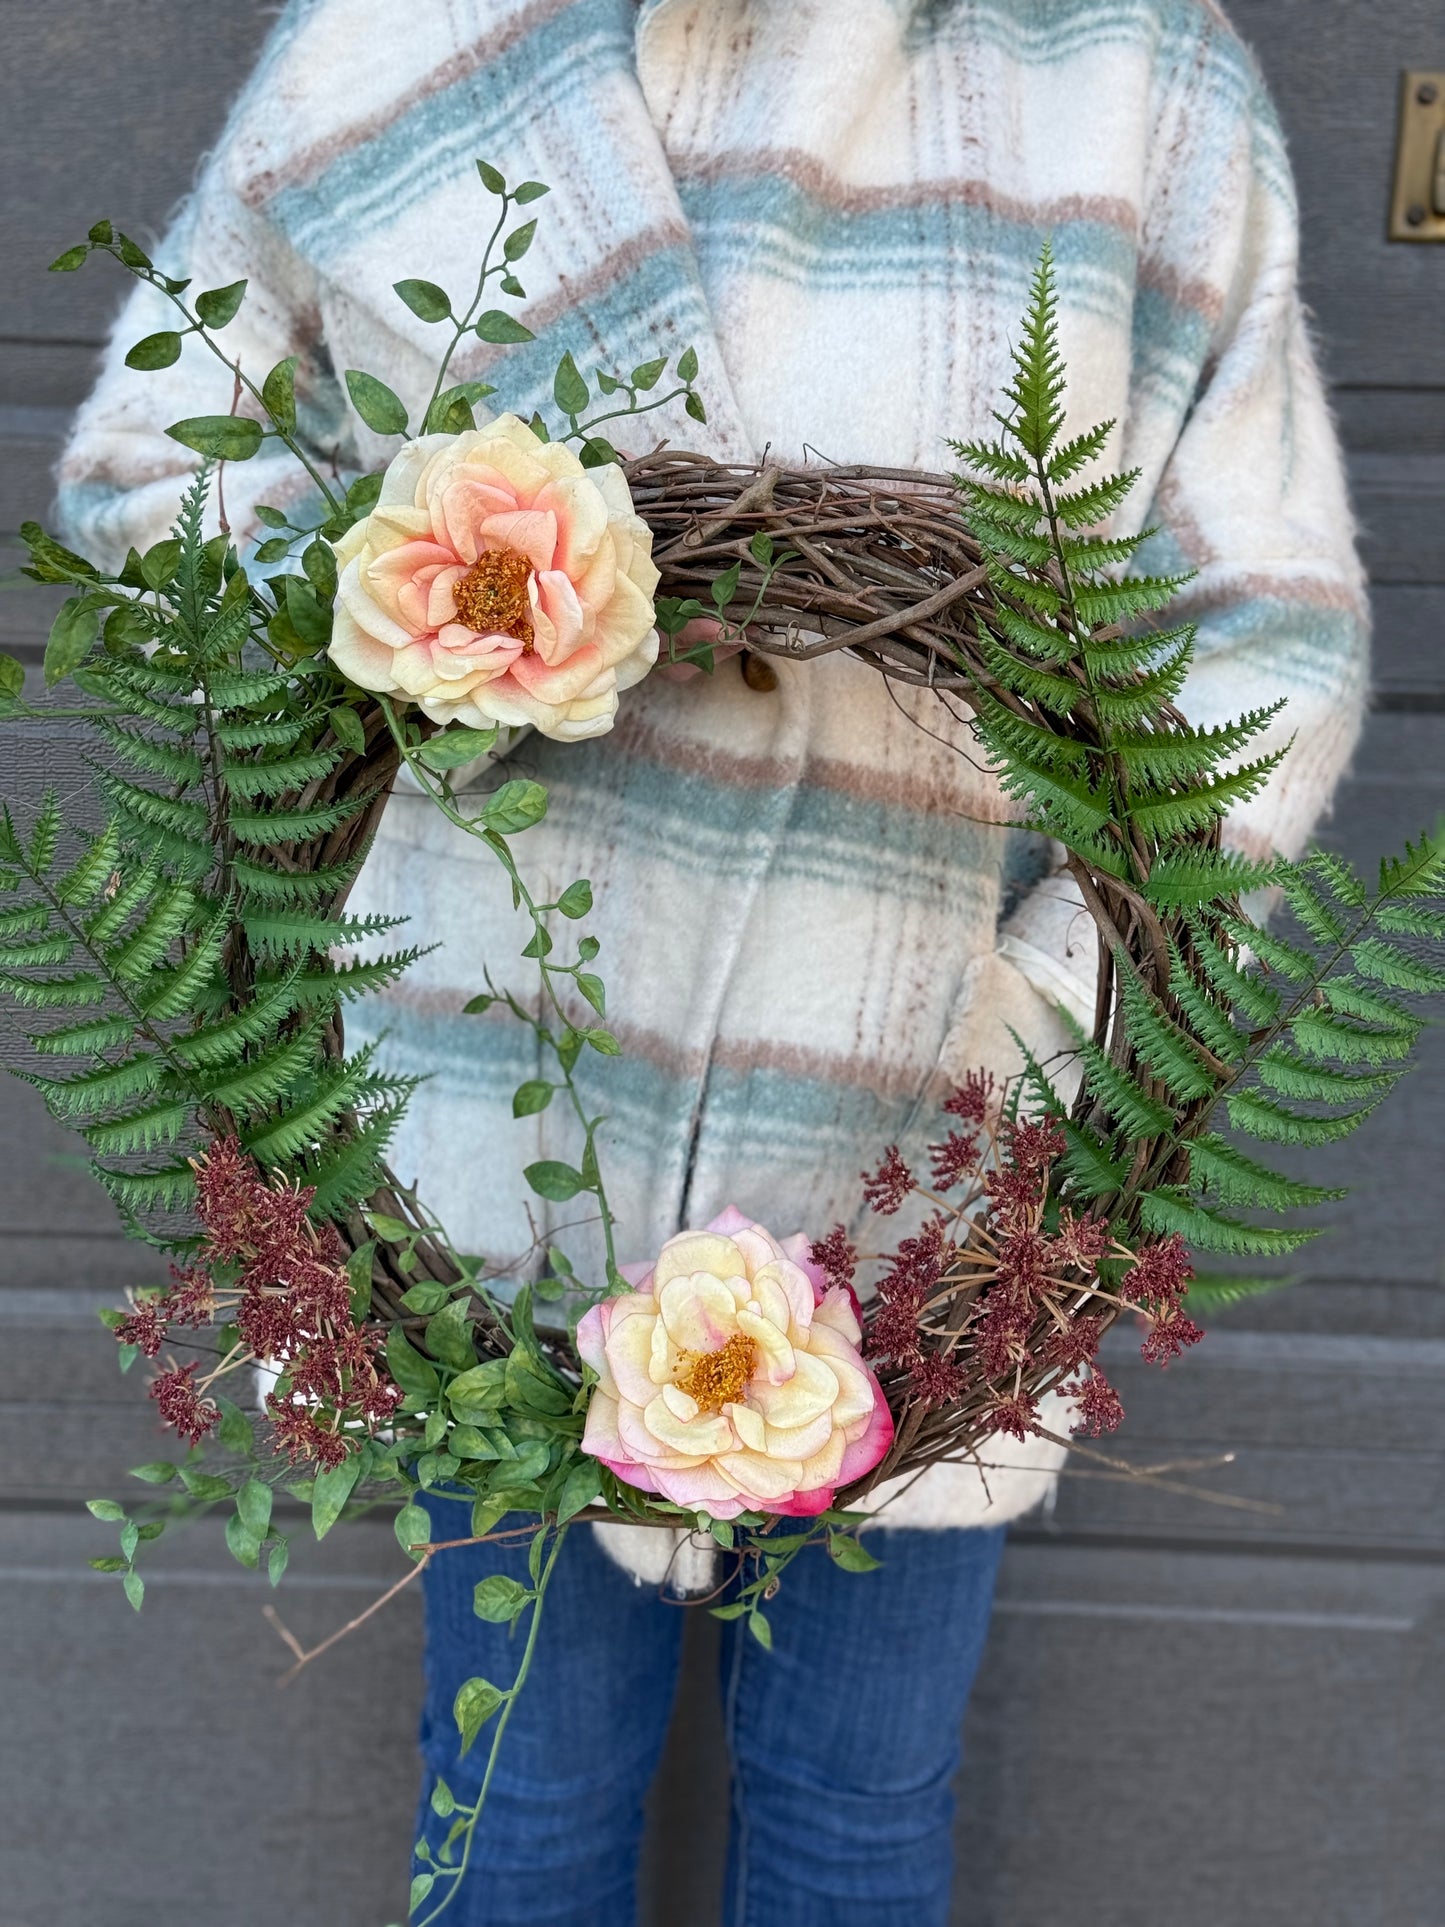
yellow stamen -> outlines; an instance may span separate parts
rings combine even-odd
[[[685,1372],[675,1381],[680,1389],[692,1398],[703,1411],[717,1412],[723,1406],[739,1399],[755,1367],[756,1353],[754,1342],[742,1333],[734,1333],[719,1350],[711,1353],[683,1355],[691,1360]]]
[[[508,635],[522,642],[527,653],[533,649],[533,634],[527,588],[533,568],[526,555],[505,549],[484,552],[452,589],[456,618],[476,633]]]

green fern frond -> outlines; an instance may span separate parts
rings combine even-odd
[[[1204,927],[1198,918],[1188,918],[1188,925],[1194,960],[1221,1001],[1239,1011],[1255,1026],[1269,1026],[1277,1020],[1284,1006],[1283,994],[1255,971],[1246,969]]]
[[[1431,835],[1423,835],[1417,845],[1407,843],[1403,857],[1382,859],[1379,876],[1379,895],[1383,898],[1433,896],[1445,895],[1445,847]]]
[[[378,1166],[399,1126],[412,1085],[408,1084],[392,1101],[374,1108],[357,1129],[330,1144],[319,1157],[304,1161],[301,1179],[316,1188],[311,1212],[318,1217],[333,1216],[365,1198],[375,1189]]]
[[[1053,714],[1068,717],[1085,693],[1082,685],[1071,678],[1055,675],[1019,658],[1000,645],[980,620],[979,629],[980,651],[990,672],[1002,686]]]
[[[171,1053],[185,1065],[200,1068],[214,1068],[237,1062],[251,1049],[272,1036],[278,1027],[307,1001],[296,989],[299,972],[293,971],[272,984],[258,986],[254,1000],[244,1008],[191,1034],[171,1039]],[[335,999],[310,998],[311,1009],[324,1002],[334,1007]]]
[[[195,895],[185,883],[174,883],[162,889],[128,937],[106,950],[106,967],[121,984],[131,984],[146,976],[166,955],[192,922],[196,907]]]
[[[33,877],[40,878],[47,876],[56,855],[62,820],[57,792],[50,788],[44,794],[32,831],[30,843],[24,859],[25,866]]]
[[[173,1143],[183,1134],[191,1117],[191,1106],[188,1101],[168,1098],[109,1121],[84,1127],[82,1134],[97,1156],[128,1155],[153,1149],[159,1145]]]
[[[228,765],[226,772],[227,787],[231,795],[247,800],[259,797],[279,797],[330,774],[340,760],[340,753],[334,749],[303,752],[266,762],[236,762]]]
[[[1059,549],[1075,582],[1092,580],[1095,574],[1128,562],[1151,531],[1143,531],[1137,535],[1113,537],[1098,535],[1064,537],[1059,544]]]
[[[1053,559],[1053,547],[1047,537],[1033,534],[1004,517],[992,513],[978,500],[969,504],[973,532],[979,542],[995,554],[1035,570],[1045,570]]]
[[[1300,984],[1313,984],[1318,972],[1317,960],[1312,953],[1268,931],[1248,923],[1230,918],[1224,926],[1234,941],[1252,950],[1263,965],[1292,982]]]
[[[242,920],[249,944],[258,956],[273,960],[361,944],[399,927],[407,919],[377,915],[329,919],[301,912],[254,914],[243,905]]]
[[[298,1005],[350,1001],[388,986],[435,946],[412,948],[377,958],[353,961],[323,969],[305,971],[294,978],[294,992]]]
[[[1162,852],[1153,865],[1143,891],[1151,903],[1162,909],[1198,909],[1218,899],[1238,896],[1274,883],[1279,875],[1279,860],[1255,861],[1228,850],[1195,849]]]
[[[1185,791],[1132,805],[1128,814],[1146,835],[1164,838],[1207,828],[1213,821],[1260,791],[1287,751],[1283,747],[1269,755]]]
[[[132,1041],[135,1035],[135,1019],[128,1013],[124,1015],[84,1020],[45,1032],[26,1033],[36,1052],[49,1055],[94,1057]]]
[[[1001,602],[989,612],[987,621],[1000,634],[1010,647],[1038,660],[1063,663],[1071,660],[1074,654],[1074,645],[1068,633],[1047,620],[1037,620]]]
[[[60,903],[69,906],[83,906],[92,902],[108,884],[116,870],[120,853],[120,835],[115,823],[109,822],[56,887],[56,895]]]
[[[59,977],[31,978],[0,972],[0,995],[11,998],[23,1008],[41,1010],[76,1009],[99,1005],[107,1000],[109,992],[103,979],[91,972],[81,972]]]
[[[281,1103],[312,1078],[320,1062],[322,1037],[325,1026],[325,1019],[310,1023],[293,1037],[270,1048],[261,1056],[202,1074],[202,1088],[208,1101],[234,1113],[255,1116]]]
[[[1245,1054],[1246,1041],[1235,1028],[1228,1014],[1189,973],[1176,947],[1170,943],[1172,965],[1169,989],[1200,1042],[1218,1058],[1227,1063],[1239,1063]]]
[[[1188,1142],[1192,1183],[1211,1192],[1225,1204],[1273,1210],[1303,1209],[1347,1196],[1345,1190],[1311,1185],[1279,1173],[1254,1160],[1218,1133],[1209,1133]]]
[[[1094,707],[1105,730],[1133,730],[1155,721],[1163,707],[1174,702],[1186,681],[1192,658],[1193,641],[1178,646],[1168,658],[1154,668],[1136,673],[1132,680],[1120,681],[1107,674],[1095,674]]]
[[[1445,969],[1412,957],[1391,943],[1371,938],[1354,944],[1349,952],[1356,971],[1370,981],[1410,993],[1434,993],[1445,990]]]
[[[287,1163],[318,1147],[344,1113],[360,1107],[366,1094],[369,1054],[364,1052],[326,1069],[314,1079],[311,1090],[280,1118],[270,1119],[241,1133],[242,1145],[262,1163],[271,1166]]]
[[[1197,1272],[1188,1284],[1184,1302],[1189,1313],[1197,1318],[1249,1298],[1276,1291],[1292,1283],[1292,1278],[1278,1275],[1252,1276],[1229,1273]]]
[[[1315,849],[1306,860],[1308,867],[1321,877],[1336,898],[1348,908],[1363,911],[1367,907],[1368,897],[1364,886],[1350,865],[1335,853],[1321,849]],[[1442,923],[1440,934],[1445,935],[1445,923]]]
[[[38,937],[26,942],[0,943],[0,969],[11,970],[51,967],[66,962],[70,957],[73,945],[68,935]]]
[[[7,940],[36,934],[44,930],[49,923],[50,913],[49,906],[42,902],[22,905],[8,911],[0,912],[0,940]]]
[[[207,694],[213,708],[222,711],[258,708],[285,696],[290,689],[290,677],[284,673],[248,672],[235,671],[210,675],[207,680]]]
[[[1071,1190],[1087,1201],[1110,1195],[1122,1189],[1128,1176],[1129,1160],[1112,1154],[1104,1138],[1092,1128],[1063,1117],[1059,1122],[1068,1146],[1059,1168],[1069,1181]]]
[[[1130,1138],[1157,1138],[1173,1130],[1175,1119],[1173,1113],[1140,1087],[1138,1083],[1088,1038],[1067,1012],[1059,1012],[1072,1035],[1080,1057],[1085,1085],[1107,1114],[1112,1125]]]
[[[349,885],[359,871],[367,851],[363,850],[358,856],[343,864],[323,866],[305,872],[281,870],[257,860],[239,855],[232,859],[231,870],[234,880],[247,899],[288,906],[307,904],[332,898]]]
[[[38,1090],[52,1114],[59,1118],[92,1118],[117,1105],[132,1105],[138,1099],[151,1097],[166,1075],[165,1061],[153,1053],[146,1053],[101,1066],[73,1078],[55,1079],[24,1071],[16,1073]]]
[[[1073,598],[1075,612],[1080,622],[1091,627],[1130,623],[1167,605],[1192,578],[1188,574],[1179,577],[1127,576],[1114,580],[1100,580],[1077,586]]]
[[[1375,921],[1378,927],[1393,934],[1415,936],[1445,942],[1445,912],[1431,910],[1408,904],[1385,904],[1375,912]]]
[[[134,768],[180,787],[190,787],[200,782],[204,772],[201,756],[192,748],[170,743],[102,718],[95,725],[115,752]]]
[[[228,903],[222,907],[194,937],[183,959],[168,970],[152,974],[143,991],[141,1002],[146,1018],[156,1021],[180,1019],[194,1010],[205,987],[216,978],[231,928],[231,911]]]
[[[1056,492],[1053,499],[1056,513],[1063,524],[1071,529],[1097,527],[1121,507],[1136,484],[1142,471],[1136,468],[1126,473],[1106,476],[1073,492]],[[1050,465],[1050,481],[1060,480],[1056,465]],[[1144,539],[1142,535],[1132,538],[1136,547]]]
[[[326,834],[363,809],[372,798],[368,792],[330,803],[292,810],[254,813],[233,810],[229,817],[229,828],[236,839],[249,847],[264,849],[275,844],[308,841]]]
[[[1201,1206],[1178,1189],[1162,1188],[1141,1193],[1139,1200],[1141,1222],[1145,1230],[1158,1237],[1179,1235],[1196,1248],[1233,1256],[1278,1256],[1287,1254],[1319,1235],[1318,1228],[1255,1226]]]
[[[1264,1141],[1313,1147],[1341,1140],[1359,1127],[1376,1107],[1374,1103],[1364,1105],[1351,1112],[1335,1116],[1319,1117],[1297,1112],[1266,1097],[1257,1090],[1230,1092],[1225,1101],[1232,1127]]]
[[[1100,457],[1117,422],[1113,418],[1082,433],[1051,453],[1046,465],[1046,472],[1051,485],[1056,487],[1068,481],[1092,461]]]
[[[223,750],[231,754],[263,748],[291,748],[302,737],[308,726],[306,718],[283,718],[269,721],[218,721],[214,727],[215,738]]]
[[[1281,884],[1286,899],[1297,921],[1317,943],[1333,948],[1343,944],[1348,933],[1348,924],[1301,868],[1285,868],[1281,874]]]
[[[210,850],[210,821],[208,809],[204,803],[181,797],[171,797],[131,783],[106,770],[97,770],[97,781],[111,803],[140,824],[166,832],[172,837]]]
[[[83,926],[87,940],[93,947],[103,947],[119,934],[133,917],[152,901],[159,883],[159,864],[152,858],[120,885],[103,906],[86,920]]]
[[[1199,1055],[1195,1042],[1168,1014],[1134,974],[1127,957],[1116,953],[1120,999],[1128,1041],[1142,1061],[1177,1101],[1191,1101],[1211,1096],[1220,1080]]]
[[[1120,759],[1132,784],[1143,781],[1159,786],[1195,780],[1246,745],[1283,705],[1278,703],[1217,728],[1156,730],[1145,733],[1122,732],[1110,737],[1110,751]]]
[[[1316,1058],[1331,1057],[1343,1063],[1365,1063],[1380,1065],[1406,1060],[1413,1049],[1419,1027],[1384,1029],[1364,1028],[1352,1017],[1323,1010],[1309,1010],[1295,1017],[1290,1024],[1291,1033],[1301,1050]]]
[[[145,1170],[119,1169],[96,1163],[91,1169],[106,1191],[122,1210],[136,1219],[179,1210],[189,1205],[195,1194],[195,1174],[190,1164],[182,1159],[169,1164]]]
[[[1381,1097],[1389,1091],[1401,1075],[1400,1071],[1352,1072],[1329,1068],[1307,1055],[1299,1055],[1277,1043],[1261,1056],[1256,1067],[1260,1080],[1282,1096],[1302,1100],[1335,1103],[1351,1103]]]

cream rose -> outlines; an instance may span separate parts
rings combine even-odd
[[[412,700],[437,723],[532,725],[545,735],[569,741],[604,734],[615,717],[619,691],[641,680],[657,658],[652,597],[659,575],[651,557],[651,532],[634,510],[626,479],[615,464],[587,470],[569,446],[544,442],[510,413],[477,430],[420,437],[404,446],[387,469],[377,506],[336,544],[339,587],[329,654],[341,672],[365,689]]]
[[[577,1326],[578,1354],[599,1376],[587,1410],[583,1446],[627,1483],[724,1521],[748,1510],[808,1516],[826,1510],[838,1486],[849,1484],[879,1463],[893,1438],[893,1422],[881,1390],[859,1353],[861,1334],[851,1295],[827,1284],[801,1236],[781,1242],[731,1207],[706,1229],[671,1238],[635,1290],[592,1306]]]

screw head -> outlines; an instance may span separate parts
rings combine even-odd
[[[1438,89],[1435,83],[1427,81],[1419,84],[1416,90],[1415,98],[1418,103],[1427,106],[1435,103],[1438,96]]]
[[[1413,227],[1418,227],[1426,222],[1427,210],[1422,204],[1413,203],[1405,211],[1405,221]]]

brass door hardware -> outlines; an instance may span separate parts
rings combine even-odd
[[[1445,241],[1445,70],[1405,72],[1402,79],[1393,188],[1388,231],[1390,240],[1415,241]]]

